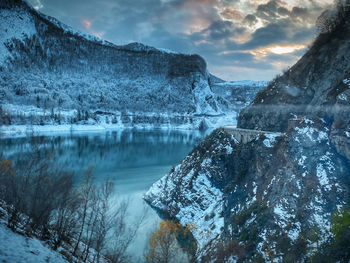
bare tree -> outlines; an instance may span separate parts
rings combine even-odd
[[[95,245],[94,247],[97,253],[95,254],[94,261],[97,260],[98,263],[100,260],[101,253],[106,246],[106,240],[108,232],[110,232],[113,226],[113,222],[115,214],[114,213],[110,214],[110,204],[111,196],[114,191],[114,183],[108,181],[99,189],[98,196],[99,201],[98,204],[98,219],[95,225]]]
[[[111,229],[108,235],[109,244],[104,249],[104,253],[107,259],[112,263],[119,263],[131,261],[126,251],[134,240],[138,230],[142,224],[147,214],[145,209],[140,217],[135,220],[134,224],[126,224],[127,213],[129,205],[130,204],[129,200],[121,200],[117,206],[112,209],[112,213],[110,215],[111,221]]]
[[[79,189],[79,197],[81,204],[81,206],[79,210],[79,226],[78,235],[76,240],[76,244],[73,251],[73,255],[76,256],[80,243],[82,240],[84,230],[86,226],[88,214],[91,205],[92,197],[94,194],[95,190],[95,186],[92,181],[93,173],[93,169],[94,168],[90,167],[86,170],[86,174],[83,182]]]
[[[86,170],[84,180],[77,188],[73,184],[73,174],[64,172],[54,167],[48,155],[44,154],[33,153],[30,158],[21,166],[20,172],[16,172],[10,161],[0,161],[0,198],[8,204],[9,210],[8,225],[15,230],[20,219],[20,215],[27,215],[28,221],[24,222],[32,233],[31,229],[40,230],[35,232],[40,233],[43,238],[52,240],[54,249],[60,247],[62,243],[73,244],[71,248],[72,255],[80,258],[85,262],[99,262],[103,258],[107,258],[112,262],[125,262],[127,258],[127,251],[145,217],[145,213],[132,225],[126,223],[127,213],[129,205],[129,201],[120,201],[116,206],[113,197],[114,185],[111,181],[98,186],[93,181],[93,171],[92,167]]]
[[[55,212],[53,217],[54,243],[54,248],[55,250],[60,246],[63,241],[68,241],[73,238],[76,232],[75,231],[77,227],[78,223],[78,209],[80,205],[79,200],[75,191],[71,191],[65,193],[62,198],[58,208]]]
[[[0,190],[1,198],[6,202],[11,205],[8,212],[9,214],[7,223],[10,228],[14,230],[16,227],[18,221],[19,207],[20,205],[19,190],[17,182],[17,176],[15,170],[13,169],[12,162],[8,160],[5,160],[0,163]]]

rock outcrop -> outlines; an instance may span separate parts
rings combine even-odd
[[[350,92],[349,88],[350,80],[350,13],[347,12],[343,21],[334,30],[319,35],[307,53],[292,67],[287,72],[273,80],[266,89],[258,93],[251,105],[244,109],[241,113],[238,119],[238,126],[241,128],[265,130],[278,131],[285,131],[288,127],[288,120],[298,115],[307,116],[305,115],[322,117],[330,123],[334,122],[341,118],[349,119],[349,98]]]
[[[348,161],[340,156],[332,145],[328,129],[324,127],[322,120],[302,119],[284,135],[277,134],[257,135],[256,140],[243,144],[238,142],[234,137],[223,130],[217,130],[191,152],[180,165],[152,186],[145,196],[145,200],[153,207],[177,220],[184,225],[190,225],[194,229],[193,234],[198,243],[197,259],[206,263],[208,258],[219,260],[218,247],[225,243],[229,248],[225,252],[225,261],[214,262],[227,262],[231,256],[237,260],[249,262],[260,259],[269,262],[273,256],[276,262],[281,262],[288,257],[293,262],[300,262],[316,249],[316,245],[326,240],[330,235],[331,220],[334,212],[345,204],[350,192],[348,175],[350,171]],[[318,239],[313,239],[317,233]]]

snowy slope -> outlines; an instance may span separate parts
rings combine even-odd
[[[14,12],[10,10],[4,9],[0,11],[0,37],[1,41],[0,48],[0,64],[3,64],[7,58],[11,56],[11,54],[6,46],[11,43],[12,39],[17,39],[23,41],[24,39],[32,37],[36,33],[36,29],[35,29],[33,17],[29,13],[22,9],[18,10],[18,12]]]
[[[237,141],[235,137],[223,129],[216,130],[191,152],[176,169],[171,171],[151,187],[144,198],[152,207],[187,225],[189,221],[195,225],[193,233],[199,244],[197,259],[206,262],[321,262],[312,258],[314,252],[331,247],[332,241],[342,243],[343,248],[338,248],[323,260],[330,262],[349,262],[349,254],[345,252],[349,243],[348,236],[338,240],[331,231],[333,217],[342,207],[349,208],[350,185],[349,179],[350,169],[350,117],[349,110],[350,92],[349,87],[350,79],[349,62],[350,10],[339,14],[339,22],[332,31],[320,35],[306,54],[290,69],[270,83],[268,87],[259,92],[251,104],[240,113],[238,125],[242,133],[234,136],[244,136],[248,129],[260,130],[255,139],[246,143]],[[210,200],[214,220],[207,216],[207,200]],[[208,221],[213,234],[206,238],[199,234],[208,231]],[[215,80],[216,88],[230,86],[219,80]],[[218,212],[224,223],[221,229],[221,219],[215,217]],[[271,131],[276,133],[264,135],[264,131]]]
[[[52,18],[39,13],[21,0],[3,2],[0,7],[0,98],[2,102],[0,114],[0,124],[6,125],[17,124],[28,125],[83,124],[90,123],[101,124],[118,120],[118,126],[131,127],[147,125],[162,126],[179,126],[197,129],[205,119],[207,127],[221,122],[217,118],[224,116],[225,101],[212,91],[204,59],[197,55],[180,54],[164,49],[158,49],[135,42],[125,46],[118,46],[89,35],[80,33]],[[70,116],[62,116],[66,112],[71,112]],[[27,108],[33,109],[28,113]]]
[[[0,223],[0,262],[17,263],[24,263],[22,262],[31,263],[47,262],[50,263],[68,263],[59,253],[52,250],[43,244],[42,242],[35,238],[27,238],[19,234],[13,232],[9,229],[2,223]]]

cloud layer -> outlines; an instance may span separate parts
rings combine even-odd
[[[126,44],[130,42],[139,42],[156,47],[170,49],[180,52],[201,54],[207,61],[210,72],[224,79],[231,80],[253,79],[258,80],[268,80],[285,68],[292,65],[305,51],[316,35],[314,27],[315,20],[324,9],[329,8],[333,0],[273,0],[269,1],[261,0],[98,0],[29,0],[35,8],[46,14],[53,16],[75,28],[95,35],[108,40],[116,44]]]

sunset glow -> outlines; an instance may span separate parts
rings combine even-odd
[[[273,46],[266,49],[272,53],[282,55],[280,54],[285,54],[292,53],[299,50],[305,49],[307,47],[304,45],[292,45],[280,46],[276,45],[278,46]]]
[[[87,20],[83,20],[82,22],[84,26],[86,29],[90,29],[91,27],[91,23],[92,25],[91,21]]]

